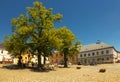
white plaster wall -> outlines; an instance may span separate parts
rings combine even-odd
[[[117,58],[117,52],[113,49],[112,48],[113,55],[114,53],[113,57],[116,58]]]
[[[0,50],[0,60],[1,62],[4,56],[6,58],[4,59],[11,58],[10,55],[9,53],[8,55],[8,51],[4,50],[3,49],[3,54],[2,52],[1,54],[2,50]]]
[[[107,48],[109,49],[105,49],[98,50],[87,52],[81,53],[78,55],[78,59],[79,58],[92,57],[103,55],[113,54],[115,54],[115,56],[117,56],[117,52],[112,48]],[[107,54],[106,51],[108,50],[110,52]],[[105,53],[101,54],[102,50],[104,52]],[[90,53],[90,56],[87,55]],[[94,53],[94,56],[91,54]],[[82,57],[80,56],[82,53]],[[99,52],[99,54],[96,53]],[[83,55],[86,54],[86,56]]]
[[[32,58],[32,62],[36,63],[39,62],[35,60],[38,60],[37,56],[34,55],[34,58]],[[44,62],[44,58],[45,57],[41,56],[41,61],[42,65]],[[47,62],[48,58],[47,56],[46,59],[46,63],[48,63],[48,60]]]

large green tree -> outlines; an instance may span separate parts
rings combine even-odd
[[[20,58],[19,59],[18,64],[21,68],[22,64],[22,62],[21,61],[22,57],[21,54],[25,52],[27,48],[27,46],[25,44],[25,38],[18,35],[14,33],[12,36],[5,36],[5,45],[4,43],[5,49],[9,51],[10,54],[11,52],[11,56],[16,57]]]
[[[69,56],[73,57],[73,56],[78,54],[80,50],[81,46],[80,47],[80,42],[79,41],[75,42],[76,38],[74,34],[68,29],[66,28],[68,27],[63,26],[65,27],[63,27],[57,30],[59,31],[56,33],[58,33],[58,37],[62,40],[62,47],[61,45],[59,49],[60,51],[60,52],[64,54],[64,67],[68,67],[67,63],[68,59],[68,57],[71,57]]]
[[[20,51],[28,50],[32,53],[36,55],[37,55],[38,59],[38,67],[41,68],[42,68],[41,60],[41,56],[44,56],[44,60],[45,58],[45,57],[50,55],[53,50],[60,50],[64,53],[65,67],[67,67],[67,55],[68,55],[71,48],[72,44],[75,40],[75,35],[69,30],[65,27],[57,28],[55,28],[54,23],[57,21],[61,21],[62,17],[62,15],[58,13],[59,14],[53,14],[52,10],[53,10],[52,8],[48,9],[44,6],[43,6],[41,2],[36,1],[36,2],[33,3],[33,7],[27,7],[27,10],[25,15],[21,14],[18,18],[13,18],[12,21],[12,29],[13,33],[11,37],[11,38],[15,36],[17,39],[14,38],[15,41],[11,42],[13,41],[10,39],[6,40],[6,46],[10,46],[14,44],[15,46],[13,46],[14,50],[16,49],[18,49],[14,47],[18,47],[19,52]],[[19,44],[18,40],[19,41],[22,42]],[[17,45],[17,42],[18,42],[19,45]],[[11,43],[12,42],[12,44],[8,44]],[[15,42],[16,42],[15,45],[14,42]],[[9,52],[9,49],[8,50]]]
[[[62,17],[61,13],[60,15],[59,13],[54,15],[52,12],[52,8],[48,9],[45,9],[47,8],[43,6],[41,2],[36,1],[36,2],[33,3],[33,7],[27,7],[27,11],[25,15],[21,14],[18,18],[13,18],[12,21],[12,27],[13,35],[11,36],[14,36],[14,34],[17,34],[17,36],[22,36],[20,37],[19,37],[19,41],[21,38],[25,39],[21,42],[26,43],[22,45],[24,45],[31,46],[29,48],[33,54],[34,52],[38,57],[38,67],[39,67],[43,66],[41,64],[41,55],[45,55],[45,57],[49,50],[49,53],[52,49],[56,48],[56,44],[58,44],[62,41],[61,40],[57,38],[55,30],[57,29],[53,29],[54,27],[54,22],[56,21],[60,21]],[[46,51],[44,50],[47,50],[47,53],[46,53]],[[15,46],[19,47],[18,45]]]

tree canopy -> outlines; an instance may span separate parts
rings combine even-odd
[[[36,2],[33,3],[33,7],[27,7],[27,10],[25,16],[24,14],[20,14],[20,16],[12,19],[12,30],[13,34],[7,38],[5,39],[6,49],[11,53],[20,55],[23,51],[28,49],[28,47],[31,51],[31,53],[33,53],[37,55],[38,57],[38,67],[41,67],[41,55],[46,56],[48,56],[54,50],[60,50],[66,54],[66,55],[68,54],[68,50],[72,45],[75,40],[75,35],[66,27],[55,28],[54,23],[57,21],[61,21],[62,17],[61,13],[53,14],[53,9],[51,8],[48,9],[44,6],[43,6],[41,2],[36,1]],[[21,53],[18,53],[19,52]]]
[[[67,29],[68,28],[64,26],[64,27],[59,28],[57,33],[60,35],[58,35],[59,39],[63,40],[62,41],[62,46],[60,46],[60,49],[59,49],[62,54],[63,52],[64,56],[64,67],[69,67],[67,65],[68,57],[71,56],[72,57],[74,55],[78,54],[80,50],[81,46],[79,41],[75,42],[76,38],[74,34],[73,34],[71,30]]]

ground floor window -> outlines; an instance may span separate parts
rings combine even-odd
[[[109,58],[106,59],[109,60]]]

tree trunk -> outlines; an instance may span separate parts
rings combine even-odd
[[[46,63],[46,56],[44,54],[44,66]]]
[[[22,58],[21,54],[18,58],[18,66],[21,67],[22,67],[22,61],[21,63]]]
[[[28,53],[28,66],[30,62],[30,53]]]
[[[67,62],[68,58],[67,60],[67,55],[68,54],[64,53],[64,67],[67,68],[68,67]]]
[[[41,60],[41,56],[42,55],[38,54],[38,68],[41,68],[42,67]]]

